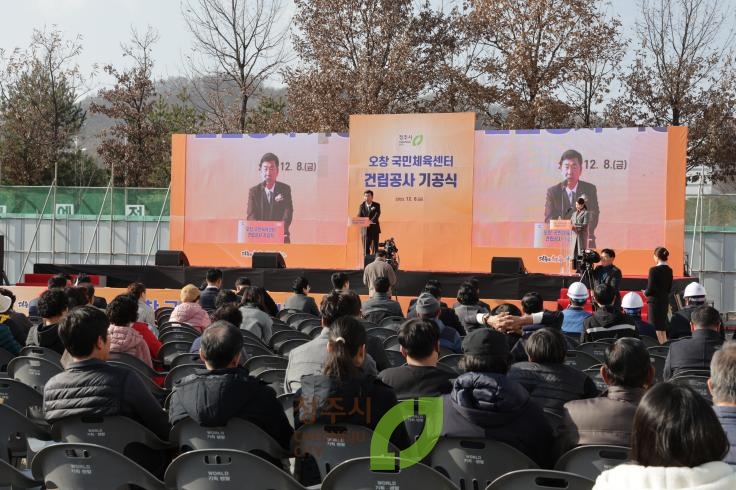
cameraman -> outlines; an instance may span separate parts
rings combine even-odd
[[[620,286],[622,278],[622,273],[620,269],[614,265],[615,255],[616,257],[614,250],[606,248],[601,251],[600,258],[600,264],[593,271],[594,284],[606,284],[610,286],[615,290],[616,294],[614,305],[618,308],[621,304],[620,291]]]

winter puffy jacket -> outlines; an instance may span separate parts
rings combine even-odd
[[[719,462],[709,462],[696,467],[647,467],[630,464],[624,464],[603,472],[597,479],[593,490],[647,489],[670,490],[733,490],[736,486],[736,474],[731,466],[725,463]]]
[[[151,355],[148,347],[144,339],[137,331],[130,327],[126,326],[119,326],[111,324],[108,328],[108,337],[110,344],[110,352],[116,352],[130,354],[146,363],[150,367],[152,367]]]
[[[172,312],[169,321],[174,322],[181,322],[189,324],[201,332],[205,330],[208,325],[212,322],[207,312],[198,303],[184,302],[176,306]]]

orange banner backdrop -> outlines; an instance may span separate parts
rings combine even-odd
[[[368,115],[355,115],[350,117],[350,182],[349,209],[354,215],[358,214],[365,190],[373,190],[375,201],[381,204],[381,241],[394,236],[399,248],[401,269],[412,270],[463,271],[470,268],[469,256],[472,221],[472,202],[475,113],[450,113],[445,114]]]

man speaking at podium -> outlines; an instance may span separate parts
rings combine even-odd
[[[588,227],[588,244],[583,244],[583,248],[595,248],[596,244],[595,232],[599,218],[599,209],[596,186],[591,183],[579,180],[583,167],[582,155],[578,151],[570,149],[564,152],[561,157],[558,166],[564,179],[563,181],[547,189],[546,196],[544,222],[558,219],[569,220],[575,208],[575,201],[582,196],[586,201],[589,216]]]
[[[364,202],[360,205],[358,217],[369,217],[370,224],[365,231],[364,240],[365,255],[377,254],[379,244],[380,226],[379,219],[381,212],[380,203],[373,201],[373,192],[367,189],[364,193]]]
[[[289,229],[293,216],[293,206],[290,186],[277,181],[279,170],[279,159],[274,153],[265,153],[261,159],[259,165],[259,170],[262,182],[249,189],[246,220],[269,221],[284,221],[284,243],[290,243]]]

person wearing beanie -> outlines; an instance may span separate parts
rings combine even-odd
[[[455,330],[446,326],[440,319],[441,306],[439,301],[435,297],[429,293],[422,293],[417,300],[415,306],[415,310],[418,318],[426,320],[433,320],[438,327],[440,335],[440,347],[448,349],[455,353],[462,353],[462,342],[459,333]]]
[[[443,416],[442,437],[470,437],[492,439],[511,445],[531,458],[542,467],[549,467],[553,462],[553,455],[550,449],[553,444],[552,430],[545,418],[543,410],[531,400],[530,395],[523,386],[507,377],[510,359],[510,354],[506,335],[491,329],[476,329],[468,334],[462,342],[464,354],[459,366],[465,373],[456,378],[451,392],[443,397]]]

